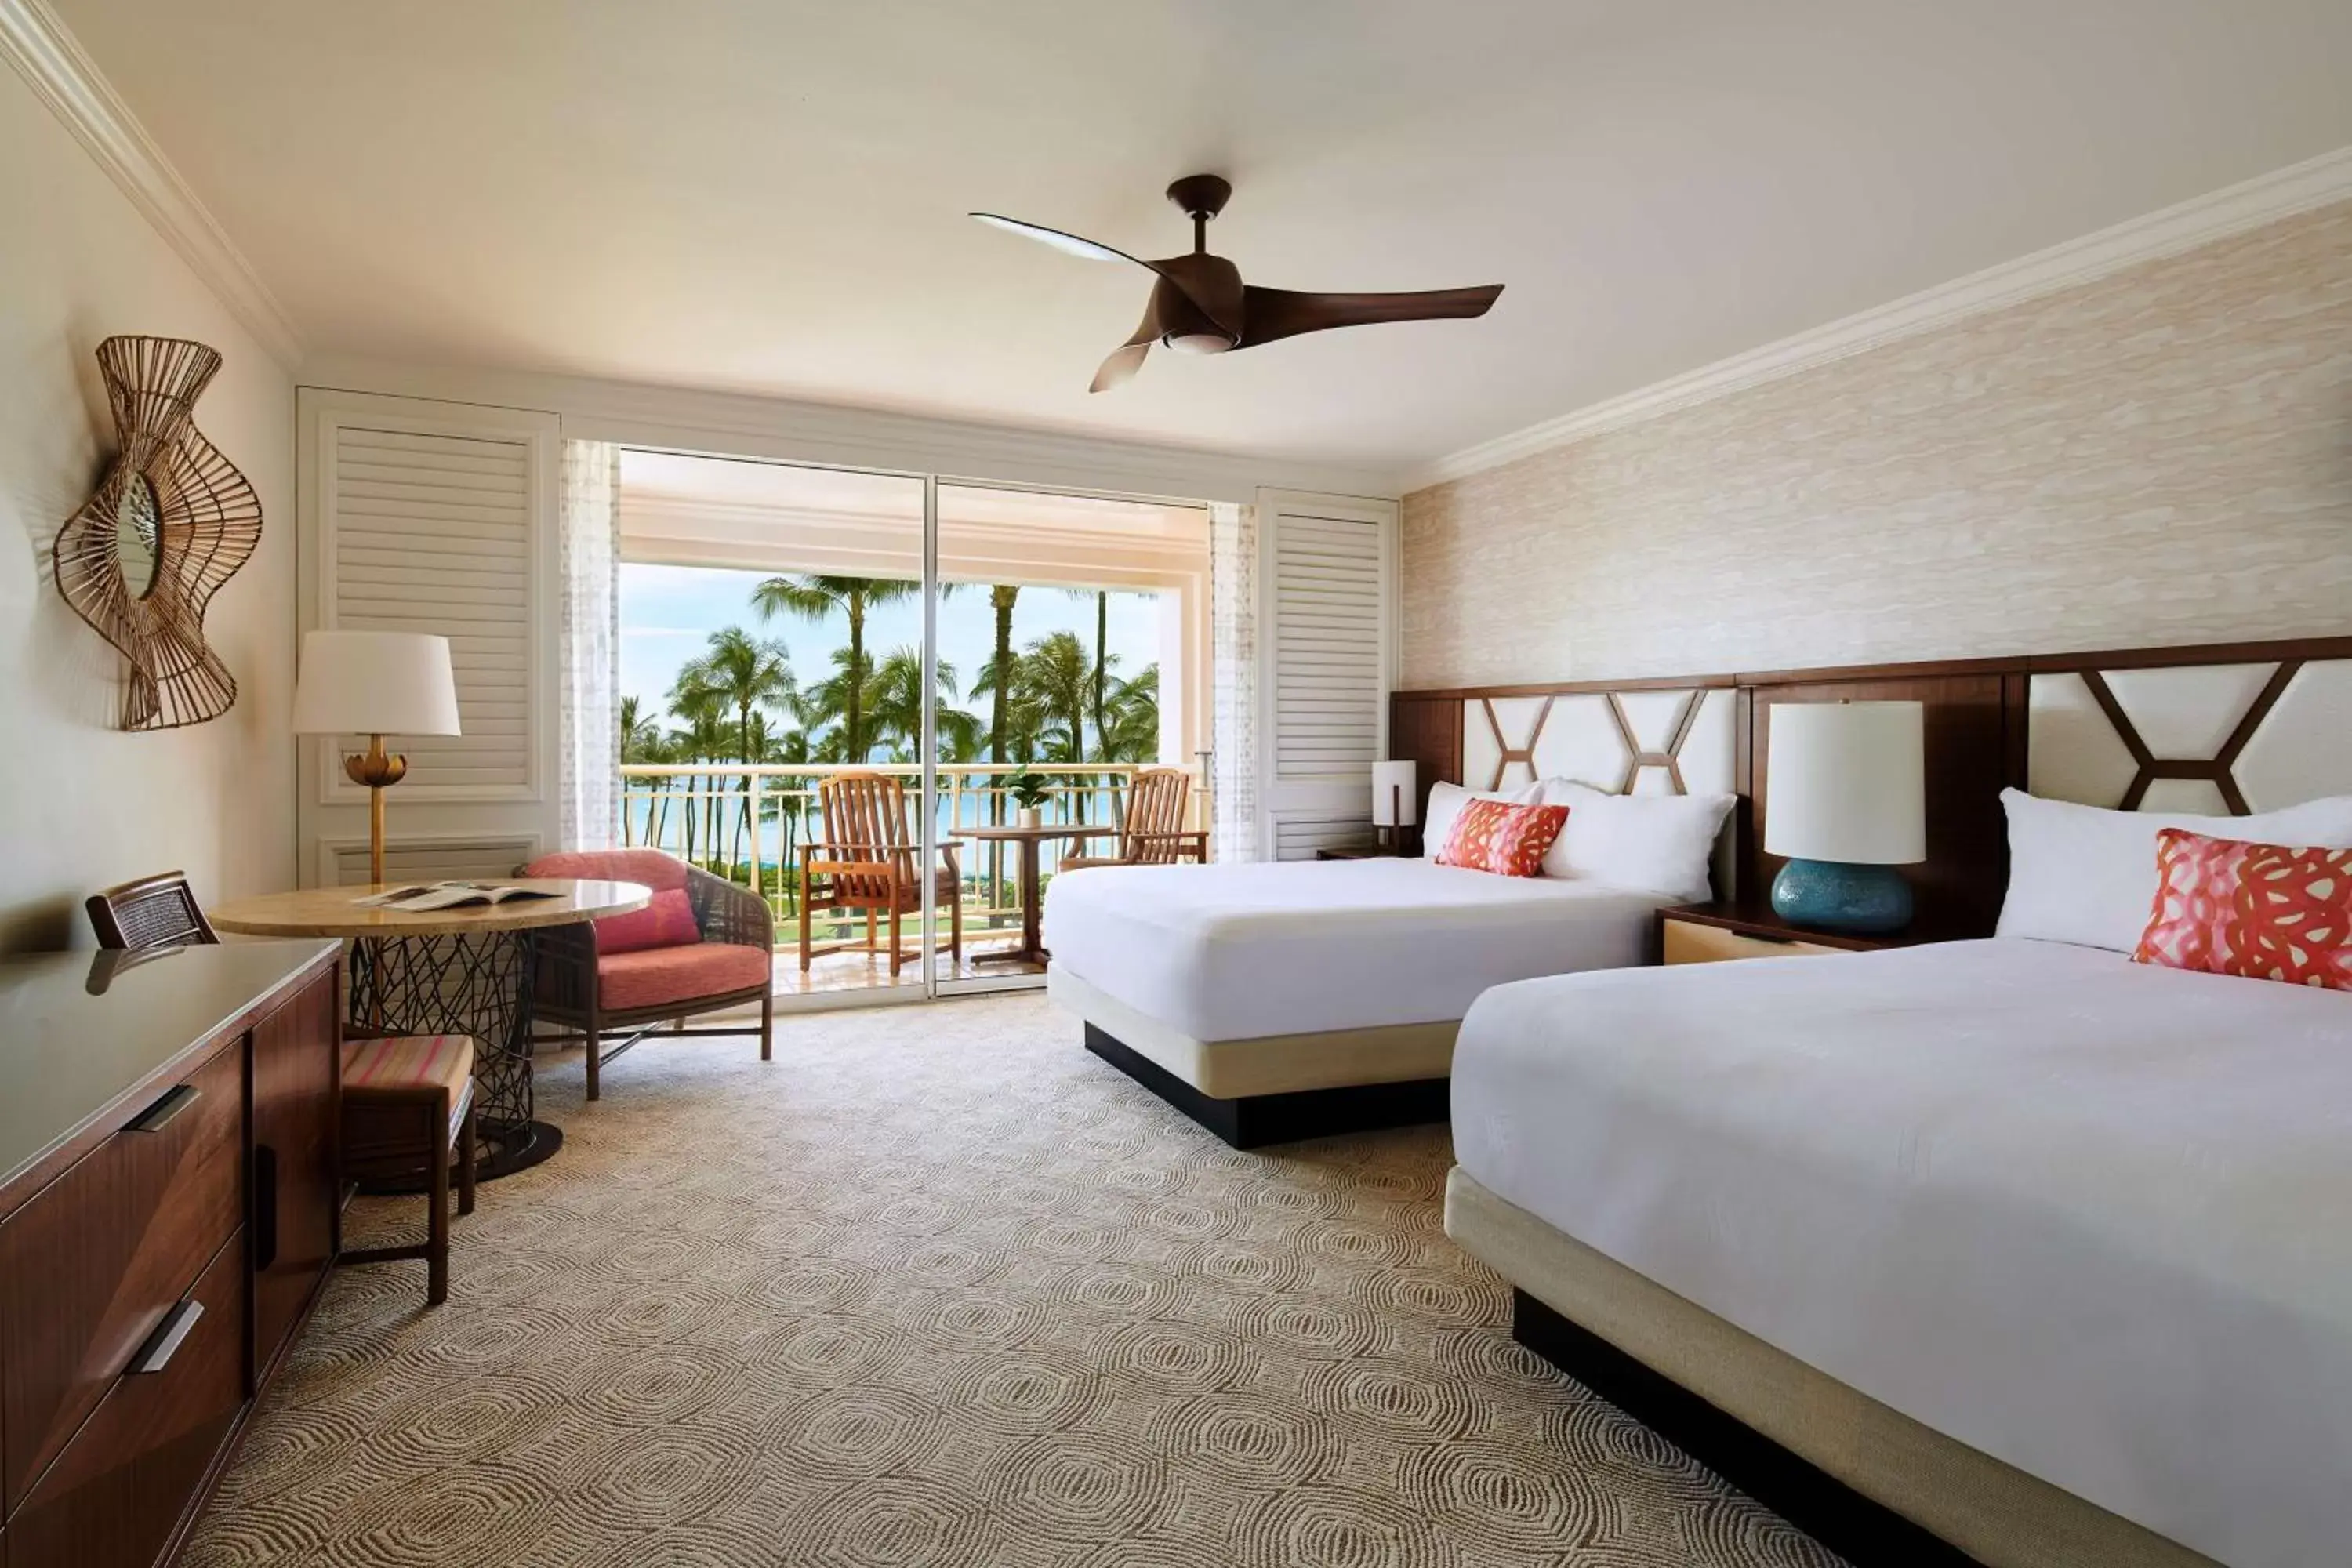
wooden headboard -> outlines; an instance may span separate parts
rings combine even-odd
[[[2007,836],[1998,795],[2004,786],[2104,806],[2242,815],[2352,789],[2352,637],[1601,682],[1400,692],[1391,699],[1391,754],[1415,760],[1421,779],[1491,787],[1498,761],[1515,779],[1562,773],[1616,788],[1675,787],[1683,782],[1682,756],[1706,747],[1717,710],[1727,731],[1729,784],[1691,782],[1691,789],[1732,789],[1740,795],[1726,868],[1732,896],[1760,896],[1781,863],[1761,847],[1770,708],[1780,701],[1910,700],[1926,709],[1927,859],[1907,870],[1920,910],[1915,929],[1951,937],[1990,933],[2007,884]],[[1581,705],[1612,711],[1622,784],[1606,776],[1612,758],[1590,743],[1545,742],[1557,714]],[[1532,739],[1520,741],[1529,714],[1539,714]]]

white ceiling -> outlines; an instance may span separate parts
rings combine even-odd
[[[2352,6],[2342,0],[938,0],[847,5],[817,0],[50,0],[320,353],[562,373],[767,394],[1318,460],[1417,462],[2352,142]],[[967,209],[996,209],[1152,256],[1187,248],[1185,221],[1159,195],[1175,175],[1222,171],[1238,190],[1212,242],[1257,283],[1368,290],[1505,282],[1487,319],[1316,334],[1212,360],[1159,354],[1126,389],[1089,397],[1091,372],[1140,314],[1147,275],[1075,259],[970,222]]]

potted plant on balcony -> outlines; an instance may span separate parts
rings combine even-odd
[[[1051,793],[1046,782],[1024,763],[1017,771],[1004,778],[1003,786],[1016,805],[1016,826],[1034,830],[1041,826],[1041,808]]]

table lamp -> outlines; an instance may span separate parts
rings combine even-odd
[[[342,759],[346,775],[370,792],[371,882],[384,883],[384,790],[405,775],[405,755],[387,754],[383,742],[386,734],[458,735],[461,729],[448,641],[445,637],[407,633],[316,630],[304,634],[294,701],[294,731],[299,734],[367,734],[369,750]]]
[[[1833,703],[1774,703],[1769,710],[1766,851],[1789,858],[1772,885],[1773,911],[1792,924],[1832,931],[1885,933],[1906,926],[1914,911],[1911,891],[1896,866],[1924,860],[1923,705],[1916,701],[1854,701]]]
[[[1418,802],[1415,763],[1410,759],[1375,762],[1372,777],[1372,820],[1383,847],[1396,849],[1403,829],[1416,826]]]

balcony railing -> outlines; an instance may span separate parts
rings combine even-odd
[[[912,813],[922,770],[919,763],[745,765],[718,763],[691,764],[629,764],[620,767],[624,843],[661,847],[760,893],[782,920],[797,918],[801,847],[824,833],[818,785],[826,777],[847,773],[880,773],[904,779]],[[1127,793],[1139,764],[941,763],[937,770],[936,810],[940,839],[959,838],[959,828],[1013,823],[1017,808],[1003,781],[1017,773],[1034,774],[1048,786],[1040,815],[1046,823],[1115,826],[1123,819]],[[1018,925],[1021,912],[1016,847],[966,839],[960,856],[967,929]],[[1113,853],[1112,839],[1050,840],[1039,846],[1046,878],[1066,856]],[[1206,797],[1195,773],[1187,822],[1205,826]]]

